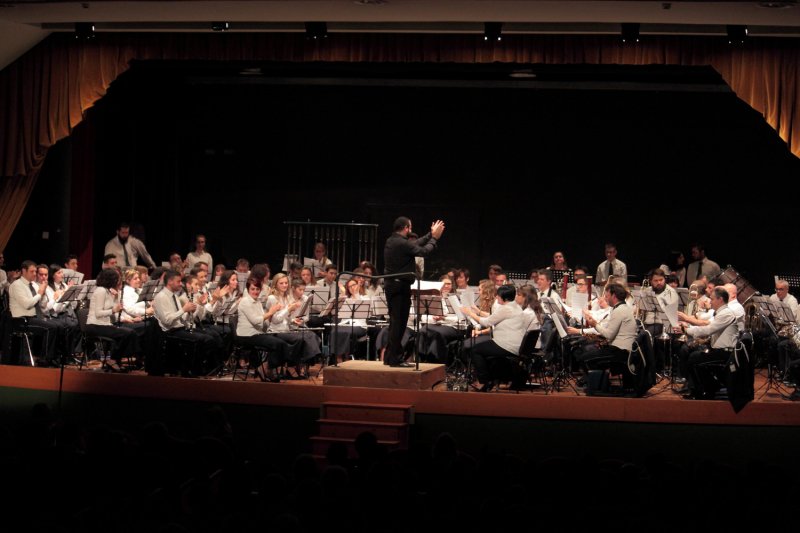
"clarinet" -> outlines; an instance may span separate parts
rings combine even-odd
[[[121,325],[121,317],[124,306],[123,300],[124,286],[124,282],[123,285],[120,291],[119,292],[119,299],[120,309],[118,313],[117,322],[118,325]]]
[[[194,328],[194,322],[193,317],[191,312],[186,312],[185,330],[191,332]],[[194,293],[190,292],[187,289],[187,293],[188,301],[192,304]]]

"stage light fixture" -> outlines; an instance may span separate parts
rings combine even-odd
[[[95,38],[95,28],[94,23],[88,22],[76,22],[75,25],[74,35],[77,40],[90,40]]]
[[[217,32],[223,32],[228,30],[230,26],[228,22],[213,22],[212,21],[211,26],[212,31]]]
[[[640,23],[621,23],[621,38],[623,43],[638,43],[640,36]]]
[[[326,22],[305,22],[306,38],[316,40],[326,38],[328,35],[327,25]]]
[[[726,31],[729,44],[744,44],[745,41],[748,34],[748,30],[746,25],[726,25]]]
[[[499,22],[484,22],[484,41],[501,41],[502,28],[503,24]]]

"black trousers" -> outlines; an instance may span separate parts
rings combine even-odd
[[[384,364],[397,364],[403,361],[403,353],[402,338],[407,325],[410,311],[410,306],[411,288],[407,282],[390,280],[386,282],[385,288],[385,292],[390,319],[389,328],[389,339],[387,349],[385,353],[384,360]]]
[[[574,355],[576,362],[581,363],[585,366],[587,370],[594,370],[603,368],[607,363],[612,362],[626,363],[630,352],[609,344],[599,347],[596,345],[587,345],[582,353]]]
[[[113,351],[112,357],[117,360],[122,356],[128,356],[136,354],[140,351],[137,335],[133,330],[114,326],[89,324],[85,328],[85,334],[88,336],[98,336],[107,337],[113,339],[116,345]]]
[[[470,356],[472,361],[476,376],[481,383],[485,383],[496,378],[491,371],[491,368],[497,366],[495,360],[516,357],[513,353],[502,348],[492,340],[485,342],[481,342],[475,345],[470,351]]]
[[[270,368],[275,368],[281,365],[288,360],[290,352],[290,347],[286,342],[274,335],[264,333],[259,335],[247,336],[237,336],[237,341],[241,346],[258,348],[266,351],[267,356],[266,360],[262,360],[261,363],[267,362]]]
[[[687,383],[694,396],[698,398],[713,398],[714,393],[718,391],[717,383],[721,381],[724,376],[717,375],[715,380],[714,366],[718,366],[719,363],[723,363],[729,359],[731,352],[726,350],[718,349],[711,349],[708,353],[701,350],[694,351],[689,356],[687,363]]]
[[[26,319],[20,318],[12,318],[12,331],[23,331],[27,328],[28,332],[32,338],[41,338],[41,343],[40,356],[49,361],[57,361],[57,344],[61,328],[57,323],[46,319],[34,317],[30,317]],[[23,365],[30,364],[24,339],[19,339],[20,342],[19,347],[17,363]],[[27,326],[24,325],[27,319]]]

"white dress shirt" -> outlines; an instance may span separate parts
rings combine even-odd
[[[179,295],[172,292],[169,288],[165,287],[155,297],[153,304],[155,316],[160,326],[163,331],[168,331],[179,328],[185,327],[188,322],[196,319],[201,320],[205,315],[205,310],[204,306],[198,305],[196,311],[190,316],[181,309],[188,302],[188,298],[185,293]]]
[[[105,245],[104,255],[114,254],[120,267],[126,268],[136,266],[137,260],[141,258],[144,263],[149,267],[154,267],[156,266],[142,241],[132,236],[129,236],[124,247],[128,253],[129,264],[125,264],[125,254],[123,249],[123,245],[117,235]]]
[[[795,319],[800,321],[800,318],[797,313],[798,303],[797,299],[791,294],[787,294],[782,301],[780,300],[777,294],[774,294],[769,297],[770,300],[774,302],[781,302],[787,304],[791,309]]]
[[[21,276],[11,284],[9,288],[9,306],[11,314],[13,318],[26,317],[36,317],[36,307],[42,299],[42,295],[38,294],[39,285],[28,281]],[[31,292],[31,286],[36,292],[35,296]]]
[[[123,320],[132,320],[138,317],[144,317],[146,314],[146,301],[139,302],[139,291],[130,286],[126,285],[123,290],[123,307],[122,316]]]
[[[717,263],[707,258],[693,262],[688,265],[686,276],[687,286],[690,286],[697,278],[697,270],[698,264],[702,262],[701,269],[701,274],[706,276],[706,280],[711,280],[720,275],[721,269]]]
[[[509,352],[518,355],[520,346],[527,329],[529,318],[524,315],[522,309],[514,300],[498,306],[496,310],[489,316],[480,318],[480,324],[485,327],[492,327],[493,331],[492,336],[493,341],[500,347]]]
[[[620,277],[624,280],[627,280],[627,268],[625,264],[618,259],[614,259],[612,263],[613,269],[613,275],[616,277]],[[597,267],[596,276],[594,282],[597,283],[605,282],[608,277],[608,265],[609,261],[605,260]]]
[[[194,251],[189,253],[186,258],[186,273],[190,273],[195,264],[199,262],[204,262],[208,264],[208,268],[209,272],[213,272],[213,259],[210,253],[205,252],[198,254]]]
[[[288,298],[280,300],[276,295],[269,295],[264,306],[265,312],[278,303],[283,304],[283,308],[272,315],[270,319],[268,331],[277,333],[288,332],[290,331],[289,322],[289,314],[288,307],[290,303]]]
[[[717,349],[729,349],[735,347],[738,339],[737,317],[726,304],[716,310],[714,317],[708,326],[691,326],[686,328],[686,334],[695,337],[711,337],[711,347]]]
[[[237,324],[236,335],[242,337],[248,337],[258,335],[265,333],[266,327],[264,321],[265,310],[261,303],[252,298],[248,293],[240,299],[237,309],[238,319]]]
[[[637,335],[638,329],[631,307],[623,302],[621,302],[611,309],[607,318],[597,323],[595,327],[597,332],[610,342],[609,344],[623,350],[630,352],[634,341]]]
[[[113,307],[117,304],[117,296],[111,293],[108,288],[97,286],[92,294],[90,301],[89,311],[87,319],[87,325],[91,325],[112,326]]]
[[[737,320],[736,322],[737,328],[739,332],[743,332],[745,329],[745,311],[743,307],[737,300],[733,300],[728,302],[727,306],[730,311],[735,315]]]

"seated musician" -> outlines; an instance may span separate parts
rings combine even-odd
[[[181,272],[169,269],[164,276],[164,287],[156,296],[153,302],[154,314],[162,331],[168,339],[176,339],[180,341],[194,343],[195,349],[193,361],[181,360],[180,365],[182,374],[187,377],[195,375],[198,371],[203,372],[218,365],[223,358],[219,339],[195,328],[195,320],[201,320],[205,314],[205,306],[197,302],[190,301],[188,295],[182,292]]]
[[[321,354],[319,339],[315,334],[306,334],[292,330],[304,324],[303,318],[297,315],[306,299],[303,293],[304,286],[301,279],[295,279],[291,281],[291,291],[289,278],[284,273],[277,273],[273,279],[271,292],[266,301],[265,308],[271,311],[277,309],[274,313],[269,316],[269,332],[274,334],[289,345],[289,350],[287,354],[287,364],[295,369],[295,374],[289,377],[302,379],[307,378],[304,365]]]
[[[569,287],[566,294],[565,302],[571,302],[573,294],[578,291],[578,280],[583,278],[584,282],[584,286],[589,285],[586,281],[587,272],[584,267],[580,266],[576,266],[573,272],[573,276],[574,282]]]
[[[671,331],[672,329],[664,311],[668,306],[677,304],[679,301],[679,297],[676,291],[666,283],[666,275],[661,269],[653,269],[647,274],[650,282],[650,289],[658,301],[662,312],[647,312],[643,322],[647,331],[649,331],[654,341],[654,351],[656,368],[656,372],[662,372],[665,365],[667,354],[670,350],[670,340],[664,341],[659,339],[664,331]]]
[[[688,358],[687,367],[687,386],[679,392],[685,392],[688,397],[699,399],[712,399],[715,392],[711,373],[702,365],[712,362],[722,363],[728,360],[738,341],[737,317],[728,307],[729,295],[724,287],[715,287],[711,299],[711,305],[715,313],[708,326],[692,326],[685,322],[681,322],[681,326],[685,333],[694,337],[710,337],[710,348],[707,353],[704,348],[693,351]]]
[[[482,392],[487,392],[496,384],[495,380],[499,377],[493,373],[492,368],[494,359],[514,357],[518,355],[523,338],[527,330],[528,320],[515,300],[516,290],[513,285],[505,285],[498,288],[496,298],[497,310],[487,317],[481,316],[471,308],[465,306],[462,311],[485,327],[493,329],[493,336],[492,340],[467,348],[477,376],[477,382],[472,385]]]
[[[238,278],[236,271],[227,270],[221,275],[218,287],[211,292],[211,301],[206,303],[206,311],[211,313],[214,318],[214,323],[222,327],[229,322],[227,317],[235,313],[235,302],[240,298]]]
[[[561,299],[557,290],[553,287],[552,280],[552,275],[551,271],[544,269],[540,269],[538,273],[537,284],[538,293],[537,295],[540,301],[545,297],[552,299],[558,308],[562,306]],[[547,347],[550,342],[551,335],[557,335],[553,319],[546,314],[541,327],[541,331],[540,335],[542,346]],[[553,357],[554,352],[546,354],[549,359]]]
[[[114,339],[115,343],[111,361],[105,361],[109,369],[120,370],[116,363],[124,356],[132,357],[140,351],[136,333],[130,329],[117,327],[112,324],[122,310],[123,306],[119,293],[122,287],[121,276],[116,268],[109,268],[101,271],[96,278],[96,288],[91,296],[88,316],[85,329],[86,336],[99,336]]]
[[[314,266],[317,273],[315,277],[320,278],[324,276],[326,266],[327,266],[333,263],[327,256],[327,249],[325,244],[321,242],[317,242],[314,247],[313,256],[315,262]]]
[[[66,356],[70,356],[81,351],[79,346],[80,336],[80,330],[75,310],[76,302],[69,302],[59,303],[59,300],[70,286],[74,285],[73,280],[68,284],[64,283],[63,267],[57,264],[52,264],[49,268],[49,283],[43,299],[43,312],[51,322],[59,325],[59,346],[57,350]],[[36,270],[41,270],[41,264]]]
[[[357,340],[363,338],[367,333],[367,323],[366,319],[358,318],[344,318],[339,321],[337,328],[331,329],[330,340],[331,354],[335,357],[341,356],[344,357],[353,353],[353,349]],[[347,300],[356,302],[369,299],[360,293],[360,288],[357,280],[351,278],[347,283],[345,289],[345,296]],[[347,302],[339,308],[341,313],[347,310]]]
[[[324,269],[324,277],[316,282],[318,286],[328,288],[330,292],[330,297],[334,297],[334,294],[336,286],[336,279],[338,275],[338,267],[333,264],[328,264]],[[338,283],[340,296],[345,293],[345,287],[340,283]]]
[[[312,267],[308,266],[303,266],[300,272],[300,278],[305,286],[310,285],[317,283],[315,278]]]
[[[452,292],[452,280],[446,275],[439,280],[443,283],[439,291],[441,292],[443,315],[420,315],[421,324],[426,324],[420,330],[421,339],[420,344],[420,352],[434,361],[444,363],[448,362],[448,344],[452,341],[458,340],[461,335],[458,329],[458,318],[447,299]]]
[[[383,287],[380,279],[367,277],[365,280],[364,287],[366,291],[366,295],[372,298],[377,296],[383,293]],[[374,265],[368,261],[362,261],[359,265],[365,275],[369,276],[373,276],[377,275],[377,271]]]
[[[637,327],[632,308],[626,304],[627,291],[621,284],[613,283],[606,286],[605,298],[611,310],[606,318],[598,321],[589,313],[585,314],[586,325],[595,329],[597,333],[605,339],[606,343],[601,347],[596,346],[576,355],[576,361],[584,365],[587,370],[599,369],[609,362],[617,362],[626,363],[634,341],[637,336]]]
[[[258,280],[249,278],[246,284],[247,294],[240,299],[237,309],[238,318],[236,332],[237,342],[242,345],[260,349],[266,354],[259,362],[257,373],[261,381],[280,381],[277,371],[287,360],[289,352],[289,345],[284,341],[273,335],[266,333],[267,327],[273,315],[281,310],[281,304],[276,304],[266,312],[259,298],[263,288]]]
[[[32,261],[24,261],[21,266],[21,275],[8,287],[9,303],[9,308],[12,318],[12,327],[16,330],[27,330],[33,337],[41,337],[43,359],[42,363],[47,364],[57,365],[58,361],[56,348],[60,329],[60,324],[50,321],[42,311],[42,301],[45,297],[47,286],[47,274],[43,277],[37,275],[37,265]],[[28,353],[23,354],[24,347],[20,346],[20,353],[19,364],[30,364]]]
[[[455,290],[466,290],[469,286],[470,274],[469,269],[463,268],[458,270],[455,274]]]
[[[564,253],[560,251],[556,251],[553,255],[552,261],[551,265],[547,267],[548,270],[563,271],[567,271],[570,269],[565,258]]]

